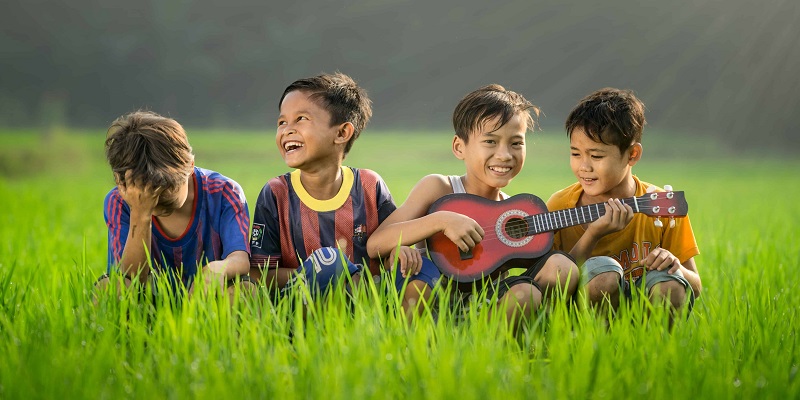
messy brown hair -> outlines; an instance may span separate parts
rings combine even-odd
[[[289,85],[284,91],[278,104],[279,109],[286,95],[294,91],[306,92],[310,99],[329,112],[331,117],[331,126],[348,122],[352,123],[354,127],[353,135],[344,148],[344,155],[348,153],[355,141],[366,126],[372,115],[371,101],[368,97],[367,92],[356,83],[351,77],[339,72],[331,74],[324,74],[313,77],[298,80]]]
[[[117,118],[108,128],[105,143],[105,155],[117,182],[125,185],[126,171],[132,170],[131,179],[138,184],[160,187],[167,190],[176,188],[183,184],[192,170],[194,157],[183,127],[176,121],[149,111],[136,111]]]
[[[517,114],[524,114],[527,129],[532,130],[536,127],[536,121],[530,111],[538,117],[540,113],[540,109],[527,100],[520,94],[506,89],[498,84],[491,84],[480,88],[466,95],[457,105],[453,114],[453,124],[456,135],[466,143],[470,135],[478,131],[487,121],[497,117],[500,117],[494,129],[499,129]]]
[[[623,154],[631,145],[640,142],[646,121],[644,116],[645,106],[631,91],[612,88],[605,88],[594,92],[580,100],[570,113],[565,124],[567,134],[570,138],[575,128],[582,128],[590,139],[597,142],[618,147]]]

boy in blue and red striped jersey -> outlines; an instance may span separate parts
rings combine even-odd
[[[366,247],[368,237],[396,208],[387,186],[378,174],[370,170],[343,166],[343,160],[366,125],[372,113],[367,93],[347,75],[336,73],[297,80],[285,89],[279,103],[276,143],[286,164],[296,170],[272,179],[262,189],[255,208],[251,241],[251,275],[273,289],[283,289],[297,271],[317,280],[318,288],[322,290],[345,272],[355,276],[360,274],[359,263],[374,276],[380,273],[380,262],[369,257]],[[424,264],[417,250],[404,246],[393,248],[385,265],[395,265],[394,259],[404,260],[396,271],[398,291],[402,288],[405,277],[410,281],[404,301],[417,303],[421,295],[428,293],[440,274],[431,262]]]
[[[242,277],[248,280],[249,264],[249,212],[244,194],[238,183],[216,172],[194,166],[194,157],[183,127],[176,121],[151,112],[138,111],[122,116],[113,122],[107,132],[105,152],[117,186],[108,193],[104,202],[104,213],[108,231],[108,274],[118,269],[125,275],[125,284],[129,285],[136,276],[144,284],[153,274],[167,278],[175,289],[182,283],[192,294],[194,278],[199,273],[207,283],[228,284],[229,293],[233,293],[232,283]],[[107,274],[98,280],[98,287],[102,288],[108,286],[109,279]]]

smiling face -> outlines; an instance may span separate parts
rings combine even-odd
[[[465,187],[467,192],[488,197],[498,197],[500,189],[508,185],[511,181],[522,169],[526,157],[525,140],[525,134],[527,130],[527,119],[521,114],[516,114],[504,125],[496,130],[496,125],[499,117],[492,118],[483,124],[478,132],[472,133],[468,142],[456,136],[453,143],[453,151],[457,158],[464,160],[466,168]]]
[[[304,170],[313,170],[321,167],[338,166],[343,158],[344,146],[352,135],[352,129],[346,129],[347,123],[332,126],[330,113],[310,98],[308,93],[301,91],[292,91],[285,96],[280,106],[280,113],[277,126],[276,143],[285,162],[289,167]]]
[[[575,127],[570,136],[570,167],[584,190],[584,199],[587,203],[602,202],[612,198],[623,198],[633,196],[635,192],[635,183],[632,177],[632,168],[642,156],[642,147],[640,143],[635,143],[622,153],[616,145],[606,144],[594,141],[586,134],[583,127]]]

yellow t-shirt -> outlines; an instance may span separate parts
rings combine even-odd
[[[690,224],[689,217],[675,218],[675,228],[670,228],[668,218],[662,218],[663,227],[659,228],[654,225],[655,218],[637,212],[628,226],[620,231],[609,234],[601,238],[592,252],[591,256],[608,256],[613,258],[621,264],[627,280],[641,276],[643,272],[642,261],[649,255],[650,251],[658,247],[666,248],[682,262],[699,254],[699,250]],[[576,183],[553,194],[547,202],[548,211],[553,211],[575,207],[583,191],[580,183]],[[554,239],[554,249],[569,252],[586,231],[580,224],[555,232]],[[642,182],[635,175],[636,189],[635,196],[643,196],[650,183]],[[657,191],[664,190],[657,187]]]

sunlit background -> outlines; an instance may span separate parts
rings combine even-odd
[[[499,83],[522,93],[545,111],[541,122],[546,131],[558,132],[570,108],[583,96],[605,85],[633,89],[647,104],[649,127],[655,131],[714,137],[732,149],[752,148],[793,149],[800,143],[800,123],[795,115],[800,106],[800,44],[799,39],[800,3],[792,0],[717,0],[695,1],[611,0],[594,2],[516,0],[501,2],[466,0],[455,2],[386,0],[318,1],[159,1],[73,0],[69,1],[13,0],[0,12],[0,127],[104,127],[118,115],[142,107],[175,117],[187,126],[239,129],[273,129],[278,99],[284,87],[299,78],[337,70],[349,74],[368,90],[374,102],[374,118],[368,130],[449,129],[453,106],[466,93],[487,83]]]

